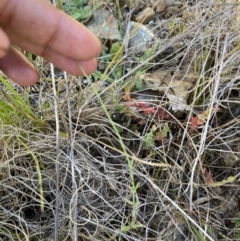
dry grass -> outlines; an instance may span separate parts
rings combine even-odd
[[[239,240],[239,226],[233,222],[239,217],[240,209],[239,205],[240,121],[240,77],[239,73],[240,59],[239,8],[236,2],[229,3],[213,0],[201,1],[191,6],[186,5],[180,22],[176,24],[168,24],[174,17],[154,27],[165,33],[161,41],[163,42],[147,60],[140,62],[128,48],[128,59],[122,59],[117,63],[125,66],[126,71],[124,75],[109,86],[102,87],[100,82],[82,89],[82,80],[71,76],[65,76],[65,81],[57,78],[48,78],[46,73],[42,73],[42,79],[35,91],[28,89],[33,111],[44,123],[37,124],[25,118],[22,125],[1,121],[0,198],[0,240],[6,241],[15,240],[27,241],[42,240],[85,240],[135,240],[165,240],[177,241],[186,240]],[[146,115],[128,107],[122,99],[124,87],[137,71],[146,69],[150,71],[171,69],[174,73],[180,69],[186,73],[193,73],[198,76],[197,81],[189,96],[186,110],[180,113],[175,113],[170,110],[165,97],[144,99],[153,106],[161,106],[170,117],[161,119],[154,115]],[[192,127],[191,118],[208,110],[202,124],[195,131]],[[118,65],[110,65],[109,72],[105,73],[105,77],[112,78],[112,74]],[[17,92],[22,98],[26,96],[22,88],[18,87]],[[50,69],[50,73],[54,76],[54,69],[46,65],[45,70]],[[167,125],[167,134],[162,132]],[[7,88],[3,86],[4,91],[8,92]],[[138,90],[133,95],[139,95]]]

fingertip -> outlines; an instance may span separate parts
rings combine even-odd
[[[62,33],[68,29],[68,34],[67,32],[68,40],[65,45],[65,50],[61,45],[58,47],[62,49],[57,50],[54,49],[55,52],[58,52],[69,57],[69,58],[76,59],[80,61],[85,61],[90,60],[99,56],[101,52],[102,47],[100,41],[94,33],[81,23],[75,21],[75,20],[71,19],[71,22],[63,21],[63,24],[59,27],[63,28],[58,32]],[[55,44],[54,48],[58,46]]]
[[[98,37],[89,29],[81,23],[79,23],[82,27],[81,36],[82,34],[82,41],[81,39],[82,44],[81,47],[82,47],[84,51],[88,52],[89,56],[89,59],[98,57],[100,55],[101,51],[102,48],[101,43]],[[80,32],[79,33],[80,35]]]
[[[93,58],[96,58],[100,56],[102,48],[100,40],[89,30],[89,31],[91,34],[91,38],[88,39],[92,39],[91,50],[93,54]]]
[[[96,52],[95,56],[96,58],[100,56],[102,50],[102,46],[100,41],[96,36]]]
[[[26,59],[20,52],[13,48],[10,48],[10,49],[7,54],[7,55],[0,59],[0,69],[12,80],[22,86],[29,86],[33,85],[37,82],[39,78],[38,74],[34,68]]]
[[[86,75],[90,75],[96,70],[97,66],[97,60],[95,59],[90,59],[92,60],[78,62],[76,61],[77,68],[76,68],[78,72],[76,75],[84,76]]]
[[[95,58],[93,58],[89,60],[84,60],[84,61],[76,59],[69,58],[65,56],[59,55],[59,53],[49,51],[48,57],[46,59],[50,62],[54,64],[54,66],[58,68],[63,70],[72,75],[80,76],[89,75],[96,70],[97,66],[97,59]]]
[[[68,59],[67,58],[64,62],[59,65],[54,65],[57,67],[64,70],[65,71],[72,75],[81,76],[86,76],[90,75],[96,70],[97,66],[97,60],[95,59],[93,59],[85,61],[80,61]]]
[[[39,79],[39,75],[35,69],[31,66],[30,66],[27,68],[23,70],[25,71],[21,71],[21,75],[22,73],[21,77],[19,72],[18,75],[16,77],[14,76],[11,78],[12,80],[22,86],[27,87],[34,85],[38,82]]]

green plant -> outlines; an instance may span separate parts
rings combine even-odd
[[[39,118],[32,110],[29,102],[28,101],[28,95],[26,92],[26,99],[21,97],[6,80],[3,76],[0,76],[0,80],[3,84],[5,86],[5,90],[1,87],[0,91],[2,95],[5,99],[5,101],[1,100],[0,99],[1,109],[0,115],[2,122],[2,123],[20,126],[26,121],[31,121],[32,126],[41,125],[39,126],[44,125],[44,121]]]
[[[90,18],[94,10],[90,8],[87,4],[88,4],[88,1],[86,0],[71,0],[71,2],[65,6],[64,5],[64,9],[72,18],[81,22],[83,22]]]
[[[123,152],[127,161],[127,164],[129,169],[131,184],[131,194],[132,192],[131,200],[125,200],[126,202],[130,204],[132,208],[131,215],[131,219],[130,223],[123,226],[121,230],[124,232],[128,231],[128,230],[142,227],[143,226],[139,223],[138,223],[136,218],[137,210],[139,204],[137,201],[136,196],[138,187],[138,183],[135,182],[134,175],[134,164],[135,162],[127,152],[126,145],[125,145],[117,127],[115,123],[113,122],[111,117],[107,109],[98,92],[94,86],[92,85],[93,90],[99,101],[113,129],[113,130],[117,137]]]

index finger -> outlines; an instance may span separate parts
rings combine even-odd
[[[86,60],[94,58],[98,56],[101,48],[99,40],[88,29],[45,1],[41,0],[0,0],[0,24],[14,44],[15,44],[21,47],[21,41],[19,41],[19,37],[35,44],[44,46],[42,56],[44,56],[49,49],[76,60]],[[18,42],[14,43],[14,36],[18,35]]]

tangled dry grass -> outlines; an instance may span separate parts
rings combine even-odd
[[[96,240],[135,240],[159,240],[181,241],[186,240],[239,240],[240,191],[239,187],[240,151],[240,69],[240,27],[239,23],[240,9],[237,2],[211,0],[199,2],[186,6],[180,24],[172,25],[163,38],[165,45],[156,50],[145,62],[139,63],[132,56],[131,63],[125,59],[118,63],[132,68],[123,77],[106,87],[98,83],[82,88],[81,79],[65,75],[64,80],[48,77],[46,72],[42,72],[42,79],[37,87],[37,92],[32,89],[26,90],[15,86],[16,93],[27,103],[42,122],[37,124],[29,118],[24,118],[19,122],[16,116],[22,114],[19,110],[11,114],[11,125],[2,116],[0,146],[0,240],[6,241],[15,240],[27,241],[44,240]],[[154,115],[148,115],[128,107],[122,99],[124,92],[124,83],[129,81],[128,77],[133,75],[146,65],[149,71],[169,69],[175,73],[180,69],[186,73],[192,72],[198,76],[194,88],[190,91],[186,109],[178,113],[172,112],[167,104],[168,100],[155,92],[144,102],[155,106],[160,106],[167,113],[169,118],[161,118]],[[194,127],[192,117],[200,117],[203,112],[205,114]],[[2,85],[2,90],[10,96],[9,89]],[[155,29],[163,29],[158,24]],[[138,91],[131,94],[139,95]],[[8,98],[6,103],[12,102]],[[53,68],[51,72],[54,77]]]

